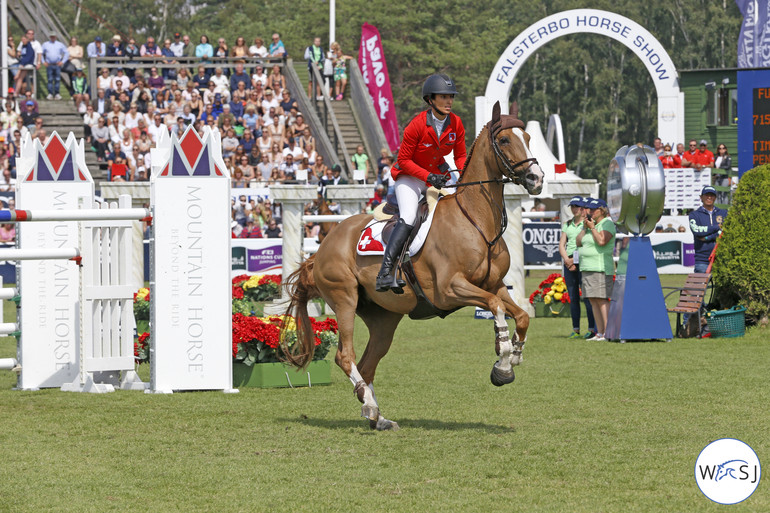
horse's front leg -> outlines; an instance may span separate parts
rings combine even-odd
[[[494,364],[490,378],[494,386],[501,386],[513,382],[515,378],[513,367],[521,362],[521,347],[524,343],[512,342],[505,316],[506,312],[506,304],[501,297],[482,289],[463,279],[457,279],[452,282],[450,287],[451,293],[459,299],[464,300],[466,304],[486,308],[494,315],[495,343],[495,350],[498,356],[498,361]]]
[[[497,292],[497,296],[502,300],[505,306],[506,314],[514,319],[515,325],[515,330],[512,342],[514,349],[513,357],[511,362],[513,366],[518,365],[523,361],[523,356],[522,351],[527,338],[527,333],[530,320],[529,315],[515,303],[509,294],[506,286],[502,285]]]

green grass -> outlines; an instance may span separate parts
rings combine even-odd
[[[492,322],[472,320],[469,308],[440,321],[402,322],[391,351],[378,368],[377,395],[385,415],[400,423],[400,432],[370,432],[346,377],[335,366],[331,386],[296,389],[244,390],[236,396],[213,392],[153,396],[130,391],[94,396],[47,390],[36,392],[11,391],[16,379],[10,372],[0,370],[0,511],[153,511],[404,511],[553,511],[558,512],[717,511],[720,507],[702,496],[693,479],[694,460],[709,441],[726,436],[743,439],[767,464],[770,444],[767,331],[751,330],[742,338],[618,344],[567,340],[570,319],[533,319],[516,383],[498,389],[490,384],[489,375],[494,359]],[[770,495],[761,483],[754,495],[733,511],[770,511]],[[0,358],[15,354],[14,339],[1,339]],[[359,324],[356,348],[361,355],[366,340]]]

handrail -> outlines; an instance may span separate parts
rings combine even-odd
[[[340,167],[347,172],[349,182],[352,183],[352,175],[351,163],[352,165],[351,157],[348,151],[332,106],[330,98],[326,91],[322,87],[323,93],[323,98],[322,103],[324,107],[324,128],[328,127],[328,121],[330,121],[334,131],[335,142],[335,147],[338,147],[342,153],[346,163]],[[313,87],[317,84],[323,84],[322,79],[317,67],[313,67]],[[316,111],[319,110],[316,104]],[[317,105],[318,100],[314,101]]]
[[[335,164],[341,164],[334,145],[325,129],[324,125],[313,107],[311,102],[306,96],[299,78],[293,65],[293,61],[289,59],[289,65],[286,66],[284,73],[287,80],[287,84],[292,92],[292,97],[297,101],[299,108],[308,123],[314,130],[317,152],[324,157],[325,163],[330,167]]]
[[[373,102],[356,61],[351,60],[349,64],[349,88],[351,92],[352,104],[352,110],[362,134],[368,155],[374,158],[370,159],[375,180],[377,177],[377,170],[374,166],[382,148],[389,149],[389,145],[380,121],[375,110]]]

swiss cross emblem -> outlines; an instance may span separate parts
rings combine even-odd
[[[448,138],[449,142],[455,142],[456,138],[456,133],[452,132],[451,131],[448,135]]]
[[[381,243],[373,238],[371,227],[367,227],[363,232],[358,244],[358,250],[364,252],[381,251],[384,249]]]

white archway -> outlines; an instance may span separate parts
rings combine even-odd
[[[684,94],[679,90],[678,75],[672,60],[657,39],[639,24],[619,14],[595,9],[576,9],[553,14],[533,24],[523,31],[510,43],[497,62],[490,76],[484,96],[476,96],[476,133],[480,132],[484,125],[491,117],[494,103],[500,101],[503,113],[508,113],[508,100],[514,79],[526,60],[541,47],[559,37],[577,33],[591,33],[613,38],[632,50],[644,63],[654,82],[658,98],[658,134],[664,142],[684,142]]]

